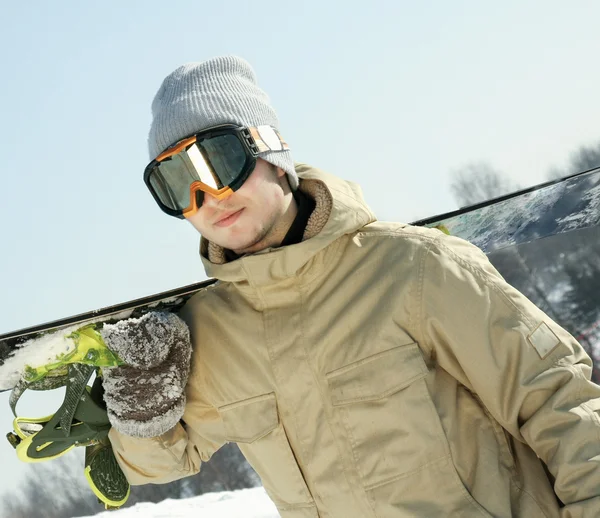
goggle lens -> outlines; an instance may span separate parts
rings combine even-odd
[[[195,182],[200,182],[206,186],[216,190],[229,186],[236,181],[243,171],[247,158],[246,150],[236,135],[226,134],[201,140],[192,144],[180,152],[164,159],[155,165],[148,179],[154,191],[164,205],[170,209],[180,211],[190,206],[191,185]]]

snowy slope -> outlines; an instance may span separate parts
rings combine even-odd
[[[281,517],[262,487],[229,492],[207,494],[187,499],[175,500],[166,500],[158,504],[145,503],[136,505],[132,507],[116,511],[108,511],[96,515],[96,518],[188,518],[194,517],[211,518],[277,518]]]

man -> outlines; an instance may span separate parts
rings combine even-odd
[[[109,436],[121,467],[132,484],[162,483],[193,474],[227,441],[237,442],[283,517],[426,517],[449,516],[591,517],[600,515],[600,388],[590,382],[591,361],[575,339],[502,279],[479,248],[435,230],[375,221],[357,186],[305,165],[293,165],[289,148],[279,133],[276,116],[247,62],[233,56],[182,66],[165,79],[155,99],[149,141],[151,161],[144,181],[164,213],[188,220],[202,235],[200,255],[207,274],[220,282],[195,295],[180,314],[190,332],[176,316],[157,314],[103,328],[104,340],[132,366],[105,370],[105,397],[113,428]]]

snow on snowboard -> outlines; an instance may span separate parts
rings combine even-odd
[[[600,243],[600,168],[537,186],[463,209],[415,222],[413,225],[434,227],[448,234],[468,240],[483,250],[494,265],[509,282],[529,296],[537,304],[547,311],[550,298],[560,295],[552,290],[540,294],[540,285],[532,291],[529,285],[540,280],[531,278],[534,271],[548,270],[549,264],[554,260],[568,264],[570,258],[577,261],[578,250],[585,255],[585,247],[591,243]],[[40,378],[48,372],[47,366],[59,366],[70,360],[95,365],[94,354],[90,353],[88,358],[72,359],[75,344],[72,333],[83,326],[105,322],[113,322],[132,317],[139,317],[148,311],[178,311],[193,294],[217,281],[209,280],[203,282],[55,321],[0,335],[0,392],[13,389],[22,378]],[[536,249],[543,250],[542,254],[536,253]]]
[[[130,318],[138,318],[151,311],[164,311],[175,312],[182,308],[189,298],[198,291],[216,282],[212,279],[206,281],[100,309],[0,335],[0,392],[12,389],[22,377],[35,377],[40,367],[63,363],[70,360],[75,347],[74,341],[71,337],[74,332],[84,326],[101,323],[113,323]],[[90,364],[94,363],[93,358],[89,357]]]

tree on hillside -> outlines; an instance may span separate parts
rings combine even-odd
[[[103,506],[99,503],[84,479],[82,451],[77,450],[55,460],[29,465],[29,474],[18,490],[4,496],[0,501],[0,516],[9,516],[13,518],[62,518],[94,515],[104,510]],[[259,486],[261,480],[247,462],[235,444],[226,444],[202,468],[199,474],[164,484],[151,484],[132,487],[130,496],[124,507],[129,507],[140,502],[149,502],[158,503],[168,498],[175,499],[186,498],[209,492],[228,491]]]
[[[598,293],[600,293],[600,260],[598,255],[600,251],[600,244],[592,244],[577,257],[577,262],[570,262],[566,264],[564,270],[569,278],[570,288],[565,295],[565,302],[569,305],[568,309],[577,323],[580,331],[597,324],[600,319],[600,305],[598,299]]]
[[[582,146],[571,154],[569,160],[568,165],[564,168],[554,168],[549,171],[548,178],[552,180],[559,179],[574,174],[592,169],[600,166],[600,140],[597,144],[589,146]]]
[[[452,195],[460,207],[463,207],[486,201],[519,190],[520,186],[504,176],[487,163],[483,162],[467,164],[453,173],[450,188]]]

